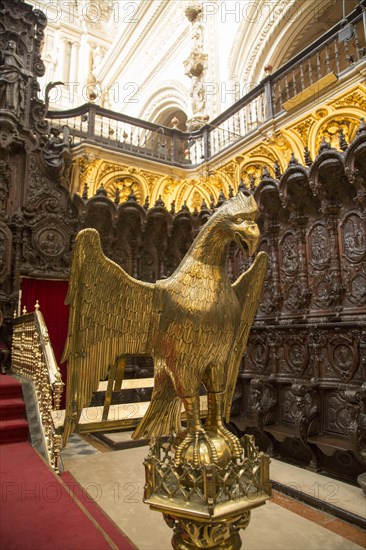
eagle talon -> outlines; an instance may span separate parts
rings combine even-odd
[[[224,426],[220,426],[217,431],[217,433],[221,435],[228,443],[231,449],[233,454],[233,458],[239,459],[242,455],[243,450],[239,439],[229,430]]]
[[[201,453],[202,444],[204,443],[207,449],[210,461],[209,463],[217,464],[219,460],[215,446],[205,431],[202,429],[186,435],[186,436],[176,449],[175,456],[175,466],[181,466],[185,462],[191,462],[194,467],[197,468],[201,465],[202,460]],[[192,447],[192,460],[186,459],[187,451]]]

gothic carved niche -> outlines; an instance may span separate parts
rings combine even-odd
[[[17,117],[24,115],[25,103],[25,87],[28,79],[32,73],[26,69],[24,65],[23,56],[18,55],[17,50],[17,43],[13,40],[8,40],[5,44],[1,43],[0,64],[0,109],[10,111]]]
[[[315,278],[313,281],[314,286],[313,287],[313,301],[314,305],[321,309],[326,309],[331,306],[332,300],[332,288],[331,283],[329,277],[323,277],[319,278]]]
[[[271,314],[276,308],[276,302],[275,297],[274,286],[272,282],[273,276],[273,262],[269,262],[268,265],[264,283],[264,289],[261,302],[259,306],[258,313],[267,314]],[[270,255],[270,245],[267,239],[261,242],[260,249]]]
[[[351,423],[352,419],[348,409],[347,403],[339,393],[329,391],[325,398],[325,409],[327,412],[325,422],[325,429],[330,432],[342,434],[346,434]]]
[[[347,296],[349,301],[353,304],[360,307],[366,305],[366,276],[363,274],[358,274],[352,278],[349,285],[348,292]]]
[[[159,273],[158,265],[158,261],[156,253],[149,252],[146,248],[142,251],[140,269],[141,276],[141,280],[147,282],[155,282],[158,277],[158,271]]]
[[[61,233],[58,231],[50,231],[47,227],[47,229],[39,232],[35,239],[41,252],[46,256],[51,258],[55,258],[61,255],[65,248],[65,247]]]
[[[296,311],[301,309],[302,305],[301,294],[301,290],[300,285],[296,282],[290,284],[286,284],[283,293],[283,304],[285,308],[289,311]]]
[[[298,248],[296,238],[293,233],[290,232],[285,234],[282,238],[280,242],[280,255],[281,269],[288,275],[294,275],[297,273],[299,265]]]
[[[111,256],[112,252],[112,239],[111,239],[113,224],[113,220],[116,210],[116,206],[105,196],[106,192],[103,190],[89,200],[86,205],[86,211],[84,215],[85,218],[83,224],[83,228],[89,227],[97,229],[100,235],[102,247],[104,252],[107,256]]]
[[[298,377],[302,376],[308,364],[309,354],[307,343],[301,336],[290,336],[286,342],[284,348],[283,358],[281,362],[281,365],[284,371],[291,372],[294,376]]]
[[[364,222],[358,214],[351,214],[344,219],[341,227],[342,229],[342,252],[350,262],[357,263],[364,259],[366,250],[365,240],[365,226]]]
[[[56,214],[49,214],[48,216],[37,220],[30,224],[26,230],[28,237],[23,244],[23,253],[24,261],[22,265],[22,272],[34,276],[41,275],[45,276],[53,274],[55,276],[65,276],[68,272],[71,257],[70,246],[70,241],[73,231],[73,227],[66,220],[60,219]]]
[[[251,370],[257,373],[262,373],[266,368],[268,361],[268,352],[269,354],[268,346],[265,335],[256,335],[254,338],[250,339],[248,348],[246,365],[247,363],[247,370]]]
[[[230,280],[233,282],[245,271],[249,268],[252,262],[251,258],[245,255],[240,247],[235,244],[237,243],[231,243],[229,250],[228,257],[228,268]]]
[[[341,380],[348,382],[352,377],[357,368],[359,359],[358,348],[356,340],[354,339],[338,336],[329,339],[327,349],[328,359],[329,363]]]
[[[324,225],[320,224],[314,225],[309,233],[308,239],[309,241],[310,261],[313,267],[319,270],[323,270],[328,266],[330,259],[330,242],[328,233],[327,229]]]

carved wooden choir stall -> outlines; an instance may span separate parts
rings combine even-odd
[[[263,299],[250,336],[247,352],[242,362],[231,417],[237,430],[253,433],[261,447],[280,457],[353,481],[366,468],[366,237],[365,233],[366,183],[366,124],[362,122],[352,143],[347,144],[341,134],[341,151],[331,148],[327,141],[322,142],[317,156],[312,161],[307,154],[307,166],[302,166],[293,156],[285,172],[274,180],[264,168],[259,186],[250,190],[240,183],[236,192],[254,195],[260,209],[261,249],[267,252],[270,258]],[[52,127],[46,116],[46,105],[39,99],[37,79],[44,71],[40,53],[46,21],[42,13],[19,1],[0,0],[0,10],[5,19],[5,27],[0,28],[0,47],[9,60],[0,64],[0,293],[0,307],[10,328],[14,309],[18,308],[18,296],[22,278],[67,280],[75,236],[82,228],[93,227],[99,231],[104,253],[136,278],[152,282],[169,276],[177,266],[205,221],[226,198],[222,193],[217,204],[203,204],[200,211],[191,212],[184,206],[179,212],[169,211],[160,199],[151,207],[140,205],[132,192],[125,202],[111,201],[102,186],[93,197],[69,194],[71,155],[68,127]],[[239,249],[232,244],[228,265],[229,274],[235,279],[247,266]],[[152,373],[151,363],[132,359],[127,367],[130,376]],[[47,311],[47,303],[41,303],[42,309]]]

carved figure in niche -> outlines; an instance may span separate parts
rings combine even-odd
[[[288,353],[290,362],[295,366],[302,366],[304,361],[305,355],[305,347],[297,343],[295,343],[289,347]]]
[[[331,292],[329,283],[323,281],[318,285],[316,295],[316,302],[321,306],[327,306],[329,305],[331,301],[330,296],[331,296]]]
[[[102,61],[103,57],[103,53],[102,49],[100,45],[97,45],[94,50],[93,52],[92,65],[91,74],[94,79],[96,79],[96,75]]]
[[[266,353],[265,347],[263,344],[259,343],[258,343],[254,345],[253,354],[254,361],[259,364],[262,364],[264,361]]]
[[[295,237],[290,233],[285,239],[282,244],[283,268],[287,273],[293,273],[297,271],[298,265],[298,255],[296,241]]]
[[[294,418],[295,397],[293,395],[289,390],[284,396],[283,399],[283,420],[293,422]]]
[[[203,84],[199,78],[193,75],[192,80],[192,88],[190,94],[192,101],[192,110],[193,114],[203,113],[205,107],[205,103],[204,90]]]
[[[192,51],[198,52],[202,52],[203,50],[203,42],[204,36],[203,38],[204,28],[202,22],[200,19],[201,18],[197,18],[193,21],[192,26]]]
[[[344,234],[343,232],[345,254],[348,259],[355,261],[361,260],[365,252],[365,238],[364,231],[362,227],[360,217],[353,216],[349,217],[344,227]]]
[[[285,305],[288,310],[297,310],[301,307],[300,292],[298,287],[294,284],[289,287],[285,301]]]
[[[318,226],[312,231],[311,241],[311,245],[312,261],[320,267],[324,267],[328,263],[329,259],[329,246],[328,237],[326,229],[322,226]]]
[[[349,299],[352,303],[355,303],[360,306],[365,304],[366,300],[366,278],[362,275],[358,275],[352,280],[351,285],[351,291]]]
[[[8,41],[4,50],[0,51],[0,109],[8,109],[15,112],[15,114],[19,116],[24,109],[24,88],[26,79],[30,77],[31,73],[25,70],[23,62],[21,58],[16,52],[16,43],[12,40]]]
[[[72,162],[71,159],[69,134],[69,130],[67,126],[63,126],[63,138],[60,137],[60,131],[56,128],[51,128],[51,135],[43,146],[43,157],[46,164],[49,168],[56,170],[63,179],[68,181]]]
[[[336,363],[337,367],[343,370],[348,370],[352,367],[353,363],[353,354],[352,350],[349,345],[341,344],[336,346],[333,353],[334,362]]]
[[[62,249],[62,245],[59,241],[58,235],[52,232],[47,232],[45,237],[40,243],[40,247],[43,252],[47,255],[50,256],[54,256],[58,254],[61,250]]]

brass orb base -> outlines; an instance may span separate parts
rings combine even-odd
[[[207,439],[209,440],[216,453],[217,459],[216,465],[224,469],[234,456],[229,441],[220,434],[210,430],[205,431],[207,440],[203,439],[199,440],[198,451],[199,461],[200,465],[209,465],[213,463],[212,452],[208,446]],[[192,464],[194,460],[194,455],[196,451],[194,442],[190,442],[184,450],[181,457],[182,463]],[[177,436],[173,444],[173,448],[177,448],[186,435],[186,431]]]
[[[172,515],[163,514],[165,520],[169,527],[173,528],[174,534],[172,541],[172,545],[175,550],[193,550],[199,548],[211,549],[240,550],[242,543],[239,533],[239,529],[244,529],[248,526],[250,519],[250,511],[246,511],[238,516],[222,518],[210,521],[196,519],[194,520]]]

